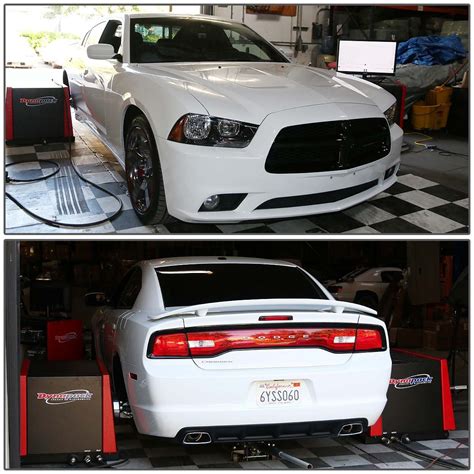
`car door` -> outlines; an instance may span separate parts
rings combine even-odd
[[[96,126],[96,121],[98,124],[98,107],[97,100],[101,95],[97,93],[98,85],[91,71],[91,61],[87,56],[87,47],[93,44],[98,44],[101,36],[105,28],[106,21],[102,21],[89,30],[84,37],[76,56],[68,67],[70,74],[70,85],[72,97],[78,114],[81,118],[86,120],[92,125]]]
[[[106,136],[106,117],[107,113],[106,100],[106,91],[110,88],[111,79],[115,73],[116,67],[119,62],[117,59],[101,60],[92,59],[87,56],[87,48],[92,45],[97,44],[111,44],[114,48],[115,53],[120,57],[119,53],[121,46],[121,22],[117,20],[111,20],[100,23],[92,28],[84,43],[84,48],[86,52],[85,67],[82,74],[81,80],[84,111],[89,121],[100,135]]]

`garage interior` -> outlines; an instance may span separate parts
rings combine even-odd
[[[6,199],[6,232],[11,234],[84,233],[154,234],[183,233],[282,233],[286,234],[343,233],[436,233],[453,233],[464,234],[468,232],[469,159],[468,154],[469,27],[467,6],[417,5],[352,6],[312,5],[296,6],[290,14],[272,11],[270,6],[236,6],[206,5],[200,12],[243,22],[280,48],[296,63],[326,68],[335,68],[338,39],[391,40],[402,42],[424,36],[446,38],[456,34],[466,52],[463,60],[437,62],[429,65],[415,61],[397,65],[395,76],[379,76],[370,79],[394,94],[398,100],[399,123],[405,131],[398,182],[385,192],[366,202],[341,212],[290,219],[217,225],[184,223],[177,220],[165,225],[142,225],[131,207],[124,173],[111,153],[86,127],[73,119],[75,141],[72,145],[72,159],[84,177],[102,186],[119,198],[123,204],[122,212],[112,220],[118,205],[114,198],[80,180],[73,172],[67,143],[54,143],[6,147],[6,161],[10,177],[18,179],[32,179],[51,174],[55,162],[60,165],[61,171],[47,180],[25,184],[7,183],[5,190],[29,210],[52,221],[52,225],[41,222],[25,212],[12,199]],[[6,85],[12,87],[40,87],[62,82],[61,63],[45,64],[39,53],[33,64],[20,66],[12,62],[6,71]],[[54,226],[54,221],[79,223],[75,229]],[[85,224],[103,219],[107,222],[92,227]],[[435,120],[436,110],[444,113]]]
[[[358,276],[380,270],[379,293],[372,293],[373,304],[388,327],[391,348],[447,360],[456,428],[434,439],[426,433],[408,443],[389,442],[388,436],[366,436],[277,441],[277,448],[319,469],[378,469],[467,468],[469,464],[469,428],[468,275],[469,245],[466,241],[157,241],[57,241],[9,240],[5,247],[6,367],[7,464],[13,468],[72,468],[69,464],[45,459],[42,463],[30,464],[21,461],[19,448],[21,428],[19,411],[20,369],[25,359],[47,363],[54,354],[47,328],[50,323],[66,322],[80,328],[83,334],[78,359],[92,359],[90,321],[95,308],[85,305],[85,294],[92,291],[113,292],[121,276],[137,261],[177,256],[242,256],[286,260],[299,264],[326,285],[333,294],[353,288],[353,301],[361,301],[356,285],[363,285]],[[237,457],[232,444],[193,446],[178,445],[138,434],[131,419],[115,419],[115,434],[120,462],[115,468],[136,469],[166,468],[173,469],[284,469],[297,467],[284,459],[249,453],[247,458]],[[405,412],[413,431],[425,415],[410,412],[408,405],[397,409],[398,416]],[[437,417],[436,409],[431,408],[426,422]],[[420,400],[427,407],[430,400]],[[48,448],[55,453],[55,445]]]

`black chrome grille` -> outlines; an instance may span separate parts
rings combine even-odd
[[[291,173],[303,173],[344,170],[354,168],[381,159],[389,153],[391,144],[389,126],[386,120],[381,118],[370,118],[368,119],[360,119],[315,123],[286,127],[279,132],[268,154],[265,166],[267,172],[276,174]]]

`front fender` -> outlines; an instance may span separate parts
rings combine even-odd
[[[172,128],[180,117],[188,113],[207,114],[207,111],[200,102],[191,95],[181,83],[145,74],[127,72],[115,76],[112,86],[115,96],[120,102],[119,109],[120,113],[110,117],[111,123],[111,130],[114,130],[114,141],[118,140],[123,151],[124,121],[127,110],[132,105],[140,109],[147,119],[156,138],[167,138]]]

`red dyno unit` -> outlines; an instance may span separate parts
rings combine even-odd
[[[101,376],[101,398],[101,417],[98,421],[101,425],[101,450],[103,454],[117,454],[117,448],[115,434],[113,408],[110,377],[103,362],[99,358],[96,362]],[[23,362],[20,375],[20,455],[24,458],[31,455],[28,444],[28,407],[30,394],[28,392],[28,378],[32,372],[30,360],[26,359]],[[30,422],[35,420],[34,414],[30,414]],[[76,377],[72,373],[71,377]],[[93,361],[84,361],[88,363]],[[56,361],[51,364],[57,364]],[[45,432],[45,436],[49,435]]]
[[[451,431],[456,429],[453,406],[450,385],[450,381],[447,360],[428,355],[402,349],[394,349],[393,352],[412,357],[419,360],[427,359],[439,362],[439,372],[441,396],[441,406],[435,408],[441,410],[442,430],[445,431]],[[387,405],[385,408],[384,412],[374,425],[369,428],[369,436],[374,437],[379,437],[388,431],[388,430],[383,427],[384,414],[391,402],[389,394]]]
[[[67,87],[50,86],[46,87],[24,88],[8,87],[6,91],[5,114],[5,140],[8,145],[33,145],[51,142],[69,142],[74,141],[70,102],[70,93]]]
[[[81,320],[60,320],[56,321],[49,321],[47,324],[47,359],[51,361],[60,360],[81,360],[84,356],[83,323]]]

